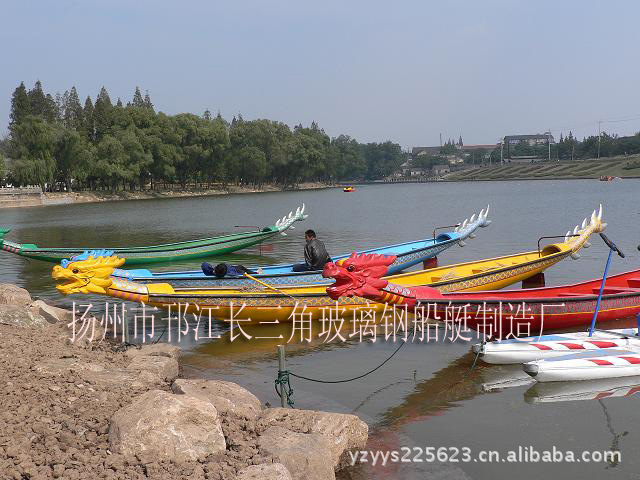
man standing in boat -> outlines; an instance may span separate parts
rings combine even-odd
[[[304,250],[305,263],[301,264],[296,264],[292,267],[294,272],[314,271],[322,270],[325,264],[332,261],[325,247],[324,243],[316,238],[316,233],[312,230],[307,230],[305,233],[306,244]]]

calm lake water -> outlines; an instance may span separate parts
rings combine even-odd
[[[0,223],[14,228],[7,239],[49,246],[108,246],[156,244],[238,231],[235,225],[268,225],[305,201],[310,218],[287,236],[272,241],[273,250],[262,254],[257,247],[219,259],[249,265],[297,261],[302,257],[302,231],[313,227],[333,254],[431,236],[433,227],[457,223],[490,204],[492,225],[482,230],[463,248],[455,247],[439,256],[442,265],[536,249],[538,236],[565,234],[602,202],[608,234],[628,256],[624,259],[613,258],[612,273],[638,268],[640,182],[631,179],[612,183],[587,180],[582,181],[483,182],[361,186],[353,195],[331,190],[138,201],[2,210]],[[296,407],[357,414],[370,424],[370,449],[393,450],[402,447],[469,447],[473,458],[480,450],[496,450],[503,456],[520,446],[542,450],[602,451],[617,447],[623,455],[621,463],[450,463],[446,464],[408,463],[379,467],[363,466],[352,473],[354,478],[495,478],[538,479],[546,475],[552,478],[639,478],[640,429],[636,427],[639,397],[620,387],[640,385],[640,377],[617,382],[579,383],[535,386],[518,368],[480,365],[469,375],[472,359],[467,342],[441,342],[424,344],[408,343],[387,365],[365,379],[342,384],[321,384],[292,379]],[[272,384],[278,370],[274,346],[282,340],[268,339],[229,342],[227,324],[215,324],[213,332],[220,340],[194,342],[183,338],[185,375],[234,380],[249,388],[265,402],[279,403]],[[399,345],[378,337],[377,342],[328,344],[292,342],[288,349],[288,368],[309,377],[333,380],[356,376],[384,361]],[[28,289],[34,295],[67,305],[72,301],[105,303],[103,298],[78,296],[62,299],[50,277],[51,265],[1,253],[0,281],[15,283]],[[584,280],[602,275],[607,251],[601,239],[596,238],[578,261],[566,260],[546,272],[547,285]],[[289,331],[269,328],[244,329],[253,336],[289,338]],[[159,269],[198,268],[193,263],[155,267]],[[571,394],[586,392],[579,401]],[[596,393],[609,390],[620,396]]]

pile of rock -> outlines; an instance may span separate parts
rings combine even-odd
[[[99,478],[266,479],[335,479],[335,473],[348,465],[348,451],[362,449],[367,442],[368,427],[354,415],[265,407],[256,396],[237,384],[220,380],[179,379],[178,347],[165,344],[149,345],[120,352],[107,342],[74,344],[69,342],[66,325],[70,320],[70,312],[31,299],[27,291],[11,285],[0,285],[0,334],[5,344],[0,356],[0,384],[3,388],[0,404],[0,421],[6,428],[0,434],[0,471],[7,472],[7,478],[84,478],[90,474]]]
[[[176,379],[172,385],[173,394],[158,390],[151,390],[141,395],[132,403],[116,412],[111,421],[109,435],[110,446],[116,452],[128,455],[146,455],[174,462],[193,460],[210,461],[211,457],[228,451],[238,457],[255,465],[238,469],[239,478],[281,479],[286,478],[320,480],[336,478],[334,472],[347,466],[348,451],[363,448],[367,441],[368,429],[366,424],[353,415],[275,408],[263,409],[260,402],[252,393],[236,384],[224,381]]]

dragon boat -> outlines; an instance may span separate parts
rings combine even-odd
[[[265,227],[257,231],[232,234],[188,241],[150,246],[109,248],[108,250],[119,256],[127,265],[150,263],[156,263],[207,257],[228,253],[259,244],[279,234],[286,235],[286,230],[293,229],[295,222],[304,220],[308,215],[304,214],[305,207],[303,203],[303,206],[276,221],[274,225]],[[83,247],[75,248],[45,248],[32,244],[19,244],[4,239],[5,235],[12,230],[5,228],[0,228],[0,246],[2,250],[28,258],[58,263],[62,260],[71,258],[96,249]]]
[[[437,234],[437,231],[448,227],[439,227],[434,230],[432,238],[392,245],[364,251],[359,253],[395,255],[396,260],[387,268],[387,275],[393,275],[436,256],[454,245],[464,246],[467,238],[475,238],[475,232],[480,228],[488,226],[492,222],[488,219],[489,205],[486,209],[482,209],[478,215],[473,214],[470,219],[466,219],[452,231]],[[243,276],[228,277],[218,278],[214,276],[207,276],[200,270],[177,272],[152,272],[146,269],[135,269],[131,270],[115,269],[113,275],[136,283],[168,282],[174,287],[202,287],[217,286],[238,287],[256,283],[252,280]],[[252,276],[272,285],[293,285],[330,283],[322,277],[322,271],[293,272],[293,264],[276,265],[260,267],[259,273]],[[349,254],[334,256],[334,260],[347,258]],[[254,271],[259,269],[254,266],[249,268]]]
[[[447,310],[459,313],[466,326],[489,335],[503,338],[507,336],[538,333],[551,330],[559,330],[587,326],[591,323],[596,307],[602,279],[596,279],[585,282],[561,286],[498,291],[441,293],[436,288],[424,287],[411,289],[408,299],[401,294],[395,294],[400,297],[389,302],[421,306],[429,312],[432,318],[445,318]],[[640,269],[608,277],[601,301],[598,316],[598,323],[603,323],[624,318],[633,317],[640,312]],[[394,286],[386,287],[393,293]]]
[[[371,275],[363,278],[364,284],[354,283],[350,275],[341,267],[330,265],[325,269],[325,275],[336,278],[336,283],[326,290],[333,299],[342,295],[361,296],[373,301],[407,307],[413,310],[421,307],[421,312],[433,319],[449,318],[454,314],[466,326],[493,336],[503,337],[530,332],[540,332],[544,329],[558,329],[585,325],[589,324],[595,310],[602,279],[571,285],[502,291],[474,291],[470,289],[442,289],[435,285],[411,286],[397,285],[392,278],[385,279]],[[599,321],[606,321],[634,315],[640,311],[640,269],[611,277],[605,289],[600,309]],[[602,206],[598,213],[594,211],[588,224],[585,218],[581,229],[577,227],[567,234],[565,242],[571,243],[571,235],[578,235],[577,241],[588,247],[587,238],[591,233],[602,232],[606,226],[602,221]],[[557,249],[557,244],[552,244],[539,251],[523,255],[537,258],[534,262],[543,260],[545,251]],[[493,261],[498,265],[508,265],[512,259],[505,257]],[[384,264],[393,259],[381,257],[368,260]]]
[[[237,288],[221,287],[199,288],[175,288],[167,283],[142,284],[112,277],[113,271],[124,262],[116,256],[100,257],[68,262],[53,268],[52,276],[58,283],[57,288],[62,294],[84,293],[100,294],[166,308],[181,304],[181,311],[197,313],[209,311],[212,316],[223,319],[239,318],[256,322],[292,321],[296,318],[312,319],[335,318],[336,314],[348,321],[350,315],[355,321],[366,312],[377,315],[386,311],[385,302],[404,295],[408,296],[413,285],[431,285],[442,292],[491,290],[502,288],[535,275],[563,260],[576,254],[586,243],[591,234],[605,229],[599,217],[594,214],[591,223],[574,236],[568,236],[563,242],[549,245],[537,251],[394,275],[385,280],[381,278],[394,261],[393,257],[372,254],[356,255],[326,265],[323,274],[337,278],[336,284],[327,288],[324,284],[274,287],[262,282]]]

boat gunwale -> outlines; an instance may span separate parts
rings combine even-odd
[[[216,276],[206,276],[184,277],[182,276],[178,277],[164,276],[172,274],[178,274],[181,272],[157,272],[163,276],[153,277],[155,276],[146,277],[132,276],[134,277],[116,276],[118,278],[125,278],[131,281],[144,281],[148,284],[150,280],[156,279],[164,281],[158,283],[164,283],[165,280],[205,280],[207,279],[216,280]],[[312,271],[253,274],[257,278],[265,279],[263,278],[301,277],[320,274],[323,270],[316,270]],[[428,246],[399,254],[394,256],[399,258],[438,246],[438,247],[461,241],[459,235],[458,238],[449,239],[440,243],[433,243]],[[377,250],[423,242],[426,240],[419,240],[414,242],[406,242],[403,244],[399,244],[370,249],[358,253],[363,254],[373,253]],[[293,266],[293,264],[282,264],[280,265],[268,265],[262,268],[283,268],[289,266]],[[230,276],[218,280],[227,280],[247,278],[243,276]],[[345,254],[336,258],[339,260],[348,258],[351,254]],[[193,273],[200,272],[197,270],[182,273]]]
[[[205,288],[199,287],[182,287],[177,291],[165,293],[156,292],[152,293],[148,292],[149,297],[156,296],[174,296],[177,298],[215,296],[221,298],[236,297],[259,298],[305,297],[326,296],[326,292],[320,292],[298,293],[294,292],[286,293],[286,289],[290,289],[302,288],[306,289],[326,287],[327,284],[311,284],[300,286],[280,286],[279,289],[284,291],[281,293],[243,292],[240,287],[235,291],[224,294],[216,293],[221,290],[231,290],[228,286],[210,287]],[[433,283],[423,284],[426,286],[435,287],[448,285],[453,283],[475,279],[525,266],[529,266],[536,263],[540,263],[551,258],[566,256],[571,254],[573,250],[570,249],[557,252],[522,263],[497,269],[488,269],[487,271],[471,275]],[[417,275],[433,271],[433,270],[424,270],[399,274],[388,277],[382,277],[390,281],[396,278],[411,275]],[[487,262],[498,259],[529,255],[538,251],[500,257],[484,260],[481,262]],[[452,268],[464,265],[478,263],[480,262],[466,262],[468,263],[452,265],[448,268]],[[147,288],[150,286],[164,284],[165,282],[144,284]],[[196,291],[211,292],[197,295],[187,293]]]
[[[239,240],[245,240],[256,239],[261,236],[266,236],[279,233],[276,229],[268,231],[262,231],[239,233],[186,241],[156,245],[133,247],[99,247],[101,249],[112,251],[116,254],[119,253],[160,253],[174,251],[177,248],[163,248],[166,247],[182,247],[179,249],[189,249],[219,245]],[[16,244],[21,246],[20,254],[57,253],[55,252],[68,253],[96,250],[97,247],[67,247],[63,248],[47,247],[25,248],[23,244]],[[205,242],[196,245],[195,242]],[[236,238],[224,238],[232,236]],[[218,238],[223,240],[214,241]]]
[[[543,291],[546,289],[556,289],[566,287],[576,287],[593,283],[597,285],[602,279],[593,279],[588,281],[565,285],[561,285],[553,287],[539,287],[524,289],[515,289],[500,291],[464,292],[453,292],[443,294],[445,298],[423,299],[417,298],[416,301],[424,303],[469,303],[474,304],[483,303],[490,304],[503,302],[504,303],[511,303],[506,299],[497,299],[493,298],[481,299],[464,299],[446,298],[450,297],[469,295],[487,295],[489,298],[491,293],[503,294],[517,293],[524,290],[526,293]],[[518,303],[525,301],[530,301],[526,303],[541,303],[547,301],[556,301],[569,302],[590,300],[597,299],[598,293],[592,293],[579,296],[543,297],[539,297],[517,298]],[[602,299],[627,296],[636,296],[640,297],[640,289],[637,291],[630,291],[606,294],[603,294]],[[609,277],[608,280],[618,279],[635,274],[640,275],[640,269],[620,273]],[[610,285],[610,287],[617,288],[625,288],[623,287],[614,287]],[[627,287],[631,289],[636,287]]]

